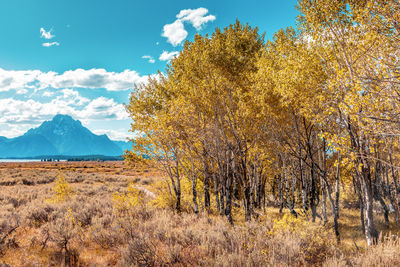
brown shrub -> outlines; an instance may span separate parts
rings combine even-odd
[[[123,256],[122,262],[123,266],[154,266],[156,262],[157,253],[156,252],[156,245],[151,242],[149,237],[144,233],[138,233],[134,236],[128,241],[128,247],[123,251],[122,258]]]
[[[68,201],[56,204],[42,203],[46,199],[51,197],[53,184],[49,184],[58,175],[54,163],[49,163],[44,170],[27,169],[22,171],[13,169],[1,170],[3,181],[17,181],[14,185],[0,185],[0,238],[13,224],[12,217],[18,214],[22,218],[20,227],[7,236],[1,247],[7,259],[21,255],[30,255],[29,259],[16,259],[12,266],[61,265],[75,264],[80,261],[83,266],[98,265],[103,266],[107,265],[136,266],[144,265],[167,266],[313,266],[396,266],[400,265],[399,253],[400,245],[397,239],[388,239],[364,253],[342,255],[333,249],[335,239],[328,228],[311,222],[306,218],[297,222],[292,216],[274,222],[262,219],[244,224],[239,223],[234,227],[230,226],[225,217],[203,214],[185,213],[177,214],[171,209],[150,206],[150,197],[139,193],[143,201],[136,202],[129,198],[128,183],[134,178],[110,173],[87,173],[96,164],[86,163],[91,167],[84,170],[83,163],[76,164],[76,172],[68,172],[70,167],[66,168],[65,175],[75,193]],[[132,205],[123,205],[124,210],[118,209],[112,201],[114,192],[128,196],[120,201],[129,200]],[[149,177],[140,177],[135,183],[150,182],[152,186],[146,187],[153,191],[156,186],[150,179],[158,179]],[[23,179],[34,184],[24,185]],[[140,185],[131,185],[140,191]],[[156,196],[163,196],[161,190]],[[191,207],[191,200],[188,196],[188,202]],[[99,164],[96,171],[100,172]]]
[[[396,235],[390,235],[383,238],[378,244],[367,249],[365,252],[356,254],[346,259],[344,256],[339,256],[333,257],[327,260],[324,264],[324,266],[363,266],[367,267],[372,266],[400,266],[400,238]]]
[[[30,226],[39,227],[45,223],[49,222],[51,218],[51,216],[56,209],[55,206],[48,203],[40,203],[40,205],[37,201],[38,205],[33,205],[31,206],[27,209],[25,218]]]
[[[17,248],[18,244],[15,239],[15,235],[14,235],[17,229],[20,225],[20,221],[19,216],[14,214],[11,214],[1,219],[0,220],[0,255],[2,255],[3,254],[5,249],[13,248]]]

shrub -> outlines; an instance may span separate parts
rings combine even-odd
[[[329,259],[324,263],[324,266],[363,266],[367,267],[372,266],[400,266],[400,238],[396,235],[388,235],[383,238],[377,245],[369,247],[366,251],[362,253],[358,253],[347,259],[342,256],[336,256]]]
[[[272,228],[268,235],[271,240],[277,244],[281,243],[282,247],[272,252],[276,254],[273,256],[277,258],[281,257],[284,258],[288,256],[294,256],[298,260],[303,259],[306,263],[314,265],[320,264],[329,256],[333,255],[334,251],[333,249],[335,245],[335,238],[331,230],[326,227],[311,222],[307,216],[298,216],[297,218],[290,214],[286,214],[280,219],[273,220]],[[270,250],[265,252],[270,254]],[[289,261],[292,259],[286,259]]]
[[[26,200],[24,199],[19,198],[15,197],[11,197],[9,200],[9,204],[10,203],[12,204],[14,208],[17,208],[24,205],[25,203],[26,205]]]
[[[47,203],[36,205],[33,207],[30,206],[27,210],[27,214],[25,217],[28,222],[29,225],[33,226],[38,227],[45,223],[49,222],[51,214],[55,211],[54,207],[48,203]]]
[[[156,262],[156,246],[149,241],[149,237],[142,233],[141,233],[136,236],[132,237],[132,239],[128,241],[128,247],[124,250],[123,255],[123,266],[154,266]]]
[[[110,220],[116,219],[114,218],[109,218],[107,217],[93,220],[93,223],[90,228],[90,239],[95,243],[101,246],[102,248],[107,249],[111,248],[116,247],[122,244],[124,239],[123,232],[119,226],[115,223],[111,224]]]
[[[79,255],[78,251],[74,248],[72,246],[73,241],[78,237],[82,230],[79,223],[73,215],[71,209],[68,209],[63,215],[50,222],[41,229],[42,237],[42,245],[43,249],[46,246],[47,242],[51,242],[55,244],[63,254],[58,255],[55,260],[61,265],[60,259],[63,258],[65,266],[76,266],[78,261]]]
[[[176,203],[176,196],[168,180],[160,180],[153,185],[156,191],[156,196],[151,202],[152,206],[159,208],[166,208],[175,209]],[[192,184],[191,180],[184,177],[181,180],[181,210],[188,213],[193,212],[193,203]],[[196,187],[197,191],[198,201],[199,204],[202,203],[201,197],[204,195],[202,183],[199,179]]]
[[[47,200],[49,202],[56,203],[63,202],[70,198],[73,194],[73,190],[72,189],[62,174],[59,174],[57,180],[56,179],[56,184],[53,188],[53,196],[52,198]]]
[[[16,214],[12,214],[5,217],[6,218],[0,220],[0,255],[3,254],[5,249],[7,248],[14,247],[18,247],[18,245],[15,240],[15,235],[14,237],[15,232],[20,225],[20,223],[19,216],[15,215]]]
[[[112,199],[113,201],[113,206],[116,212],[119,213],[125,213],[129,211],[132,207],[142,206],[145,204],[144,199],[144,193],[139,190],[133,183],[130,183],[127,188],[127,192],[121,193],[115,192]]]

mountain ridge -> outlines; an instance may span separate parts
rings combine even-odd
[[[119,141],[113,141],[106,135],[97,135],[93,133],[88,129],[78,120],[74,120],[71,116],[67,115],[57,114],[52,120],[43,122],[39,127],[30,129],[22,135],[14,138],[7,138],[0,135],[0,158],[13,157],[24,158],[52,155],[53,156],[83,156],[92,155],[115,156],[121,156],[125,149],[129,148],[129,142]]]

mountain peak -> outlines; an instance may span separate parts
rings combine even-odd
[[[63,119],[74,120],[70,115],[62,114],[58,114],[54,116],[52,120],[59,120]]]
[[[78,122],[80,124],[82,123],[78,120],[74,120],[71,116],[63,114],[58,114],[56,115],[55,115],[51,121],[51,122],[56,123],[58,124],[63,123],[63,124],[68,123],[68,124]]]
[[[19,137],[8,139],[4,137],[0,137],[0,157],[28,157],[48,155],[66,155],[70,156],[93,155],[116,156],[122,155],[123,151],[130,146],[127,142],[115,142],[109,139],[107,135],[97,135],[92,132],[81,124],[80,120],[74,120],[70,115],[58,114],[51,119],[42,123],[39,127],[28,130],[24,135]]]
[[[120,155],[122,154],[122,150],[119,145],[110,140],[107,135],[103,135],[99,136],[94,134],[90,130],[83,126],[79,120],[74,120],[70,115],[58,114],[50,120],[44,122],[38,127],[29,130],[24,136],[42,136],[52,144],[56,149],[58,154],[63,155],[72,155],[76,156],[81,155],[105,155],[109,156]]]

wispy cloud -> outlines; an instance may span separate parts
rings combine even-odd
[[[42,46],[47,47],[55,46],[59,46],[60,44],[57,42],[45,42],[47,43],[42,43]]]
[[[52,30],[46,31],[44,28],[40,28],[41,38],[50,39],[54,38],[56,36],[51,33]]]
[[[186,9],[182,10],[176,15],[176,19],[173,23],[164,25],[163,30],[162,36],[168,39],[168,42],[175,46],[181,44],[186,38],[188,34],[184,26],[183,22],[187,22],[191,24],[197,31],[201,30],[203,25],[211,21],[213,21],[217,18],[213,15],[207,15],[208,9],[202,7],[195,9]]]
[[[141,57],[144,59],[147,59],[149,63],[154,64],[155,63],[155,59],[151,56],[149,55],[145,55]]]
[[[163,51],[159,58],[159,60],[164,61],[169,61],[173,58],[177,56],[180,53],[176,51],[169,52],[165,51]]]

